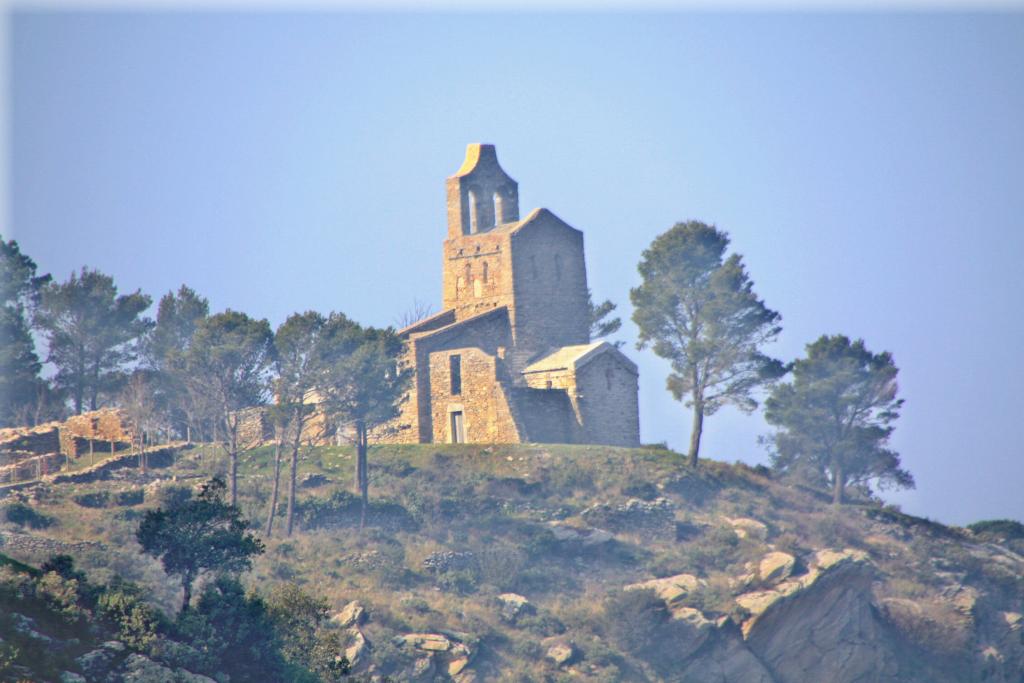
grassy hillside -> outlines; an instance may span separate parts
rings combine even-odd
[[[1024,590],[1024,541],[1013,524],[976,533],[920,520],[870,502],[833,509],[821,495],[774,480],[746,466],[706,461],[694,472],[684,466],[680,455],[663,449],[622,449],[594,446],[425,446],[371,448],[371,511],[368,528],[358,533],[358,506],[350,494],[353,450],[341,447],[311,448],[301,460],[296,534],[285,539],[282,514],[246,582],[262,592],[278,583],[295,582],[339,609],[356,599],[367,609],[358,671],[429,680],[686,680],[710,670],[699,658],[741,662],[768,682],[789,680],[785,664],[772,664],[772,653],[787,646],[769,643],[768,634],[786,633],[785,610],[800,610],[799,596],[827,590],[830,568],[855,564],[865,568],[864,596],[843,593],[844,599],[861,600],[880,635],[903,644],[890,665],[922,677],[905,680],[974,680],[983,665],[996,672],[989,680],[1024,680],[1020,620]],[[52,484],[21,492],[32,509],[53,523],[37,531],[7,523],[3,531],[69,542],[94,541],[102,545],[74,548],[78,565],[102,582],[117,574],[152,588],[152,599],[170,612],[180,597],[157,563],[140,555],[133,535],[142,509],[172,500],[178,491],[221,471],[224,459],[214,448],[202,447],[181,453],[174,465],[148,473],[122,469],[115,479],[83,484]],[[261,527],[265,521],[272,477],[272,447],[247,452],[241,462],[240,505]],[[46,552],[9,544],[4,553],[38,562]],[[444,636],[446,648],[406,637],[409,633]],[[677,579],[626,592],[624,587],[667,576]],[[824,549],[847,550],[838,561],[818,552]],[[866,644],[874,631],[857,627]]]

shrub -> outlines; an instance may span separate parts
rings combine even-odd
[[[27,526],[33,529],[43,529],[51,527],[55,523],[54,519],[37,511],[32,507],[24,503],[18,502],[12,502],[7,505],[4,511],[7,521],[23,527]]]
[[[158,631],[162,622],[162,614],[141,599],[141,589],[127,582],[115,582],[100,594],[97,603],[97,614],[117,631],[119,639],[135,650],[146,651],[156,640]]]
[[[1011,540],[1024,539],[1024,524],[1016,520],[1004,519],[988,520],[981,521],[968,525],[968,529],[975,534],[980,536],[1000,538]]]
[[[657,642],[656,636],[659,628],[669,620],[669,613],[663,600],[659,598],[653,590],[640,589],[638,590],[619,590],[612,593],[604,603],[602,627],[607,637],[621,649],[631,654],[642,655]]]

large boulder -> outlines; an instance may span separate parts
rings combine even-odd
[[[752,614],[741,626],[749,650],[772,672],[778,683],[794,683],[806,681],[868,681],[897,680],[900,671],[898,645],[893,640],[893,635],[879,618],[871,600],[871,586],[875,573],[863,552],[852,550],[823,550],[812,558],[807,575],[783,581],[772,589],[738,596],[737,602]]]

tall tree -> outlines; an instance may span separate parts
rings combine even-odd
[[[192,431],[196,426],[196,418],[202,411],[196,410],[196,396],[189,394],[185,361],[193,336],[201,321],[209,316],[209,301],[184,284],[176,293],[168,292],[159,301],[155,326],[146,339],[144,355],[148,366],[158,373],[160,398],[169,420],[176,425],[186,439],[191,441]]]
[[[203,485],[196,497],[168,507],[147,511],[136,532],[136,537],[145,553],[160,560],[167,575],[179,577],[183,588],[182,613],[188,610],[194,581],[206,572],[227,573],[239,573],[251,568],[251,557],[264,553],[264,544],[249,531],[249,523],[243,519],[239,508],[224,501],[225,484],[222,479],[215,478]]]
[[[784,370],[782,363],[761,353],[760,347],[776,338],[780,331],[780,315],[766,307],[753,291],[753,285],[738,254],[724,256],[730,240],[725,233],[697,220],[678,224],[657,238],[643,254],[638,269],[642,277],[642,284],[629,292],[634,308],[633,319],[640,331],[638,349],[651,345],[657,355],[670,361],[671,370],[666,386],[675,399],[692,408],[693,419],[688,459],[691,466],[697,465],[704,418],[726,404],[731,404],[748,413],[758,406],[752,394],[757,387],[782,375]]]
[[[21,252],[18,243],[12,240],[5,243],[0,235],[0,426],[37,421],[34,408],[38,405],[40,396],[49,396],[48,387],[40,376],[42,365],[36,352],[29,325],[30,314],[38,302],[41,289],[50,279],[50,275],[36,276],[37,266],[31,258]]]
[[[587,299],[590,315],[590,335],[591,339],[606,337],[618,331],[621,327],[621,319],[617,317],[609,317],[616,310],[617,305],[610,300],[606,300],[599,304],[594,305],[591,294],[588,289]],[[620,346],[622,342],[616,342],[616,346]]]
[[[98,406],[101,393],[115,393],[126,377],[125,367],[137,358],[140,338],[152,327],[152,321],[141,315],[151,305],[151,298],[139,292],[118,296],[112,277],[84,267],[79,274],[74,274],[64,283],[48,283],[42,290],[35,321],[46,337],[49,350],[47,361],[57,366],[55,383],[69,392],[77,414],[87,407],[94,411]]]
[[[243,421],[242,409],[263,404],[265,400],[267,373],[273,358],[273,336],[267,320],[255,320],[242,313],[229,310],[205,319],[199,323],[185,356],[184,363],[190,387],[200,405],[208,408],[220,443],[229,458],[230,504],[235,505],[237,498],[237,467],[240,429]]]
[[[337,427],[352,426],[356,450],[354,485],[361,498],[361,528],[365,525],[369,487],[367,455],[370,431],[397,416],[411,373],[398,362],[404,346],[392,329],[365,328],[336,312],[330,316],[322,332],[320,361],[321,365],[316,390],[321,400],[321,408]]]
[[[291,454],[289,484],[289,498],[287,514],[287,535],[292,535],[296,492],[296,480],[298,460],[302,437],[314,409],[314,392],[320,367],[321,340],[327,320],[323,315],[313,311],[291,315],[276,331],[274,342],[277,353],[275,362],[276,378],[277,410],[284,412],[283,432],[286,436]],[[275,475],[274,494],[267,524],[267,535],[271,533],[278,483]]]
[[[841,504],[847,487],[874,481],[881,488],[892,487],[913,488],[913,476],[901,468],[898,454],[887,447],[903,400],[897,398],[897,369],[889,352],[874,354],[865,348],[863,340],[853,341],[844,335],[824,336],[806,346],[807,356],[792,363],[792,382],[777,384],[765,403],[765,419],[780,430],[770,439],[774,445],[773,464],[778,471],[810,471],[825,479],[831,486],[835,505]]]

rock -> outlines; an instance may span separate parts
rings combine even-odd
[[[572,642],[564,638],[557,637],[543,639],[542,645],[545,649],[545,656],[557,666],[561,667],[572,662],[576,655],[576,650]]]
[[[705,643],[711,635],[715,628],[714,623],[706,618],[702,612],[692,607],[675,606],[670,608],[672,619],[676,627],[674,641],[678,649],[673,652],[674,656],[682,660],[688,658],[697,652]]]
[[[15,631],[32,639],[48,645],[52,645],[57,641],[49,636],[40,632],[36,623],[33,619],[22,614],[14,612],[10,616],[12,624]]]
[[[348,660],[350,667],[354,669],[360,664],[365,652],[368,648],[368,642],[359,629],[353,626],[349,630],[349,643],[344,652],[344,657]]]
[[[121,679],[124,683],[215,683],[214,679],[201,675],[192,673],[183,669],[171,669],[156,662],[140,654],[133,653],[126,658],[124,664],[124,672]],[[110,679],[104,677],[104,681]]]
[[[593,546],[603,544],[612,541],[615,537],[609,532],[601,529],[586,527],[578,527],[556,522],[550,522],[549,526],[556,540],[569,543],[580,543],[584,546]]]
[[[432,680],[435,669],[433,658],[429,656],[425,656],[416,660],[413,666],[412,673],[414,680]]]
[[[663,600],[667,603],[675,602],[703,586],[705,582],[690,574],[679,574],[679,575],[649,580],[625,586],[623,590],[651,589]]]
[[[447,672],[450,677],[455,677],[462,673],[464,669],[468,666],[470,661],[468,657],[463,656],[452,660],[448,663]]]
[[[901,654],[900,646],[872,605],[871,587],[875,573],[863,552],[854,550],[823,550],[814,555],[806,575],[785,580],[772,589],[738,597],[736,602],[752,612],[752,616],[741,627],[748,648],[771,672],[777,681],[866,681],[901,680],[899,665]]]
[[[767,539],[768,529],[765,524],[757,520],[750,518],[734,518],[724,517],[725,521],[732,526],[733,530],[740,539],[748,538],[748,537],[763,541]]]
[[[365,609],[359,601],[351,601],[343,609],[331,617],[331,623],[341,628],[347,628],[360,625],[365,620]]]
[[[60,683],[87,683],[87,679],[80,674],[68,671],[62,671],[59,678]]]
[[[115,655],[112,651],[101,647],[83,654],[75,659],[76,663],[88,679],[104,679],[113,662]]]
[[[114,640],[106,641],[107,642],[102,643],[101,647],[106,650],[108,650],[117,653],[123,652],[126,650],[126,646],[122,642]]]
[[[445,652],[449,650],[452,644],[450,640],[443,635],[426,633],[413,633],[397,638],[400,642],[421,650],[433,652]]]
[[[708,643],[683,664],[679,679],[691,683],[779,683],[733,631],[727,632],[719,630],[712,633]],[[676,655],[674,650],[671,655]]]
[[[498,596],[497,600],[499,604],[499,616],[504,620],[508,622],[515,622],[519,616],[535,611],[533,605],[524,596],[513,593],[505,593]]]
[[[1022,627],[1022,621],[1024,621],[1024,617],[1022,614],[1015,612],[1002,612],[1002,616],[1010,630],[1012,632],[1020,631]]]
[[[776,551],[768,554],[761,560],[758,566],[758,577],[761,581],[768,582],[776,582],[788,578],[792,572],[795,565],[795,558],[790,554]]]

